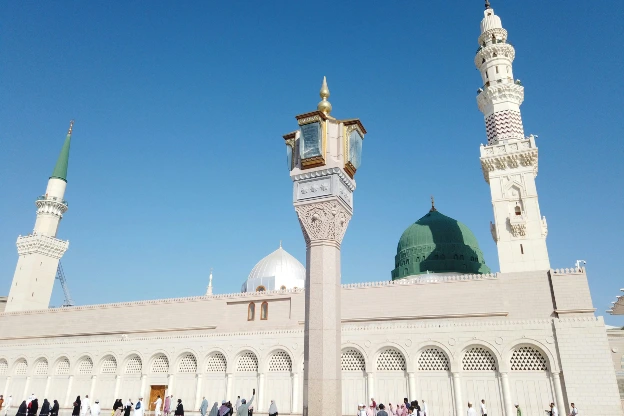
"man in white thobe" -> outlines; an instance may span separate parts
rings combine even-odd
[[[5,410],[4,415],[7,416],[8,413],[10,408],[11,408],[13,397],[12,399],[12,395],[9,395],[7,399],[6,398],[5,406]]]
[[[468,405],[467,416],[477,416],[476,410],[472,407],[472,403],[470,402],[468,402]]]
[[[573,402],[572,404],[571,402],[570,416],[578,416],[578,410]]]
[[[143,398],[141,397],[140,397],[138,402],[135,405],[134,412],[134,416],[143,416],[144,412]]]
[[[81,405],[81,416],[85,416],[87,413],[87,412],[91,413],[91,409],[90,400],[88,395],[85,395],[85,397],[82,402]]]
[[[237,396],[237,399],[235,404],[234,409],[238,416],[238,408],[239,408],[241,404],[241,400],[240,396]]]
[[[156,416],[160,416],[161,414],[162,399],[161,399],[160,395],[158,395],[157,400],[153,403],[155,406],[155,411],[154,415]]]
[[[483,416],[487,416],[487,409],[485,404],[485,400],[483,398],[481,401],[481,415]]]
[[[101,408],[99,402],[99,400],[96,400],[94,404],[91,408],[91,412],[92,416],[99,416],[101,412]]]

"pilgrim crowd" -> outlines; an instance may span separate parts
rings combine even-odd
[[[428,406],[424,399],[420,404],[418,400],[409,401],[406,397],[402,403],[383,405],[372,398],[369,405],[359,404],[356,416],[436,416],[428,413]],[[249,401],[238,396],[234,405],[229,401],[223,400],[220,405],[215,401],[209,412],[209,403],[204,396],[199,409],[201,416],[253,416],[253,404],[255,396],[255,388]],[[59,403],[54,399],[52,404],[45,398],[40,408],[38,398],[32,393],[29,398],[21,403],[17,408],[16,416],[59,416]],[[181,398],[174,404],[174,395],[164,397],[164,401],[159,395],[153,404],[153,416],[184,416],[184,408]],[[135,403],[129,398],[124,404],[122,399],[118,399],[113,403],[111,416],[144,416],[146,409],[142,397]],[[92,405],[87,394],[84,399],[77,397],[73,404],[72,416],[101,416],[101,406],[97,399]],[[6,400],[0,394],[0,416],[13,416],[13,399],[10,395]],[[478,412],[471,402],[468,402],[467,416],[489,416],[485,400],[481,400]],[[550,403],[549,408],[545,411],[548,416],[559,416],[559,412],[554,403]],[[268,411],[268,416],[278,416],[277,406],[272,399]],[[569,416],[579,416],[578,410],[572,402]],[[519,405],[515,403],[516,415],[522,416],[522,411]]]

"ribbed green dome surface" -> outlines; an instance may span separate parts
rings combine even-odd
[[[399,279],[409,276],[427,273],[447,273],[452,272],[472,274],[490,273],[490,269],[485,263],[482,252],[474,235],[466,225],[433,209],[405,230],[399,241],[395,258],[395,268],[392,272],[392,280]]]

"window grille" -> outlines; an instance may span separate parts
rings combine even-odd
[[[357,349],[350,348],[342,352],[341,357],[341,371],[365,371],[365,360],[362,354]]]
[[[283,351],[276,351],[271,357],[269,364],[269,372],[292,372],[292,361],[290,356],[287,352]]]
[[[226,372],[227,366],[227,362],[225,356],[221,353],[218,352],[211,355],[208,359],[206,371],[209,372]]]
[[[70,363],[68,359],[69,358],[63,358],[58,361],[56,368],[56,374],[59,375],[69,375]]]
[[[112,356],[107,356],[103,362],[102,367],[102,373],[107,374],[112,374],[116,373],[117,369],[117,363],[116,358]]]
[[[91,374],[93,369],[93,363],[91,359],[92,358],[87,357],[86,358],[82,360],[79,364],[78,373],[82,375]]]
[[[16,364],[15,371],[15,375],[26,375],[28,365],[26,360],[21,360]]]
[[[181,373],[193,373],[197,372],[197,361],[196,357],[192,354],[188,353],[181,359],[177,370]]]
[[[48,373],[48,361],[45,359],[38,361],[35,368],[35,375],[47,375]]]
[[[496,360],[495,359],[489,350],[481,347],[472,347],[464,355],[462,362],[464,371],[493,371],[497,370]]]
[[[125,374],[140,374],[142,370],[142,362],[141,358],[135,355],[129,359],[126,365],[125,372]]]
[[[428,348],[423,351],[420,356],[418,360],[418,367],[419,371],[449,371],[449,363],[448,359],[446,355],[443,351],[438,348]]]
[[[8,363],[6,360],[2,359],[1,361],[0,359],[0,375],[6,375],[8,371]]]
[[[547,361],[540,351],[534,348],[528,346],[525,346],[514,349],[510,362],[512,371],[548,371]]]
[[[377,360],[377,371],[406,371],[406,362],[405,358],[401,352],[393,348],[388,348],[381,352]]]
[[[258,359],[253,352],[247,352],[243,354],[238,358],[237,371],[242,372],[258,372]]]
[[[151,369],[152,373],[168,373],[169,369],[169,363],[168,358],[163,354],[159,354],[154,360],[152,364]]]

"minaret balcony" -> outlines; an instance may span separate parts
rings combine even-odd
[[[475,65],[477,69],[481,69],[481,67],[485,62],[495,58],[505,58],[512,62],[515,58],[515,50],[512,44],[504,42],[499,42],[501,43],[491,44],[484,47],[484,46],[479,47],[476,53],[474,60]]]
[[[62,218],[62,216],[68,209],[68,205],[67,201],[61,198],[50,196],[45,195],[37,198],[35,202],[37,208],[37,214],[50,214],[55,215]]]

